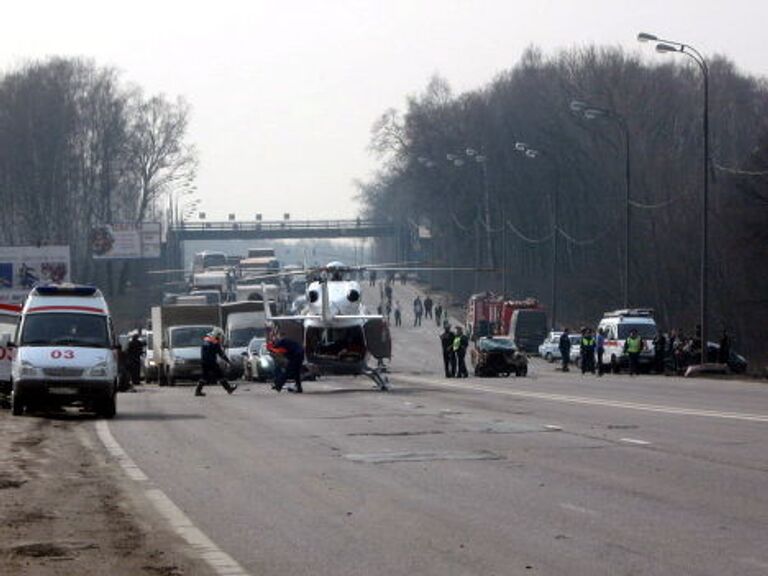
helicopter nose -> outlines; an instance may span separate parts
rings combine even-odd
[[[348,301],[353,302],[351,303],[358,302],[360,298],[360,293],[357,289],[352,289],[348,291],[347,297]]]
[[[319,295],[317,291],[315,290],[310,290],[308,294],[309,301],[312,303],[317,302],[318,298],[319,300]]]

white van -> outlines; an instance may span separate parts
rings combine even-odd
[[[636,330],[639,336],[643,339],[645,347],[639,359],[641,365],[650,365],[654,359],[654,354],[652,342],[657,333],[657,326],[653,316],[653,309],[623,309],[605,313],[597,328],[606,330],[606,335],[604,357],[604,362],[609,363],[612,372],[617,373],[622,366],[628,365],[628,356],[624,354],[624,344],[631,331]]]
[[[111,318],[107,304],[101,292],[96,287],[76,285],[42,285],[32,289],[24,304],[15,340],[10,346],[16,350],[12,364],[11,405],[13,415],[22,415],[25,409],[33,406],[81,404],[107,418],[115,417],[118,370],[116,344]]]
[[[5,345],[12,340],[16,331],[21,310],[21,306],[13,304],[8,304],[0,303],[0,335],[6,335],[4,340],[0,346],[0,399],[5,403],[10,397],[11,370],[13,354],[13,350]]]

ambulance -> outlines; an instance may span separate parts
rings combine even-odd
[[[23,306],[14,342],[8,342],[7,336],[0,336],[0,342],[10,346],[14,351],[11,375],[11,407],[13,415],[22,415],[26,409],[50,406],[79,405],[106,418],[116,416],[116,399],[118,374],[116,341],[109,309],[101,292],[93,286],[63,284],[35,286],[30,292]]]

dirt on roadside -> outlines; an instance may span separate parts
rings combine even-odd
[[[5,575],[35,576],[62,575],[97,576],[146,575],[177,576],[210,573],[206,565],[189,555],[182,541],[169,531],[135,487],[107,457],[94,432],[94,419],[73,413],[52,416],[38,415],[13,418],[8,411],[0,410],[0,571]]]

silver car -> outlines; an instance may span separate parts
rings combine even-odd
[[[264,338],[255,337],[249,343],[247,349],[243,354],[244,380],[264,382],[274,378],[275,374],[275,364],[274,359],[268,351],[266,341]]]

